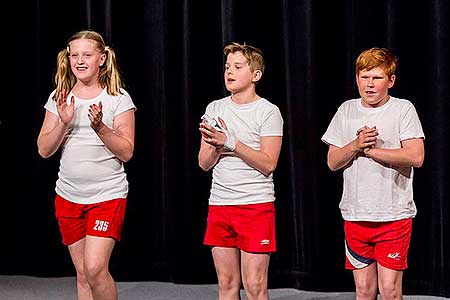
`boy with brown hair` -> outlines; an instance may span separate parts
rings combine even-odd
[[[248,299],[268,299],[268,290],[267,283],[270,254],[276,251],[273,173],[276,167],[281,147],[283,128],[283,121],[278,107],[256,94],[255,87],[264,72],[264,60],[260,50],[251,46],[234,43],[223,48],[227,58],[224,75],[225,86],[231,94],[225,98],[211,102],[208,106],[199,129],[201,133],[201,145],[198,157],[200,167],[205,171],[213,169],[213,177],[210,197],[206,232],[204,243],[211,247],[219,285],[219,299],[240,299],[240,289],[242,281]]]

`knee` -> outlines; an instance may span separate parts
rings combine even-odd
[[[252,296],[252,298],[257,298],[265,294],[267,294],[267,285],[266,281],[262,278],[247,278],[244,280],[244,284],[245,290],[247,294]]]
[[[85,277],[91,286],[94,285],[100,281],[106,276],[107,276],[108,272],[107,267],[104,266],[96,263],[86,263],[84,267],[84,271]]]
[[[77,280],[78,284],[85,285],[89,284],[88,283],[87,277],[83,267],[76,269],[77,276]]]
[[[241,282],[240,281],[240,277],[238,277],[230,275],[222,275],[218,276],[218,281],[219,289],[223,291],[239,291],[240,289]]]
[[[357,299],[376,299],[378,290],[377,283],[371,282],[359,282],[356,286],[356,293]]]
[[[383,300],[390,300],[401,299],[402,295],[402,291],[400,286],[399,288],[396,284],[392,283],[382,283],[380,286],[380,293]]]

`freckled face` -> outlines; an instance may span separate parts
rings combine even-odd
[[[395,79],[395,75],[392,75],[391,78],[388,78],[383,69],[379,67],[369,70],[364,70],[360,71],[356,78],[359,92],[362,99],[362,105],[366,107],[377,107],[381,106],[387,102],[389,98],[388,94],[388,90],[394,85]]]

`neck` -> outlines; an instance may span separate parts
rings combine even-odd
[[[375,108],[380,107],[387,103],[389,101],[390,97],[391,96],[387,95],[383,99],[376,103],[370,104],[372,103],[364,103],[366,102],[362,101],[363,106],[370,108]]]
[[[72,91],[76,96],[83,99],[83,98],[88,99],[95,97],[99,94],[100,94],[103,89],[103,88],[98,81],[94,82],[87,82],[77,81]]]
[[[260,98],[256,93],[254,90],[245,90],[247,91],[242,91],[234,93],[232,93],[231,97],[232,101],[238,104],[246,104],[251,103],[256,101]]]
[[[73,88],[73,89],[78,91],[85,90],[99,90],[103,89],[102,85],[97,81],[82,81],[78,80]]]

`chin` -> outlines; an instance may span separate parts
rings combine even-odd
[[[239,91],[236,89],[232,88],[228,86],[226,86],[227,91],[228,91],[233,94],[237,93]]]

